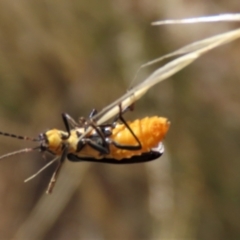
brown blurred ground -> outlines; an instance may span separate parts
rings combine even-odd
[[[1,161],[0,168],[0,239],[115,239],[119,240],[158,239],[240,239],[240,101],[239,40],[211,52],[183,71],[167,81],[156,86],[137,104],[134,112],[125,116],[129,119],[139,118],[148,115],[160,115],[168,117],[172,123],[170,131],[165,141],[166,155],[155,162],[140,165],[120,166],[67,162],[53,195],[47,197],[44,192],[54,167],[50,168],[30,182],[24,185],[23,180],[35,172],[46,163],[39,153],[20,155]],[[155,0],[129,1],[125,0],[101,1],[34,1],[26,0],[12,1],[2,0],[0,7],[0,130],[33,137],[50,128],[63,128],[60,113],[67,112],[75,118],[88,115],[92,108],[100,109],[110,103],[126,91],[138,67],[148,61],[193,41],[225,31],[237,26],[236,24],[200,24],[193,26],[179,26],[151,27],[150,22],[159,19],[187,17],[240,11],[238,1],[159,1]],[[1,137],[0,150],[1,154],[35,144]],[[155,67],[151,67],[141,72],[139,78],[144,79]]]

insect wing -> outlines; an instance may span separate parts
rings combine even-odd
[[[130,158],[126,158],[119,160],[114,159],[110,158],[105,158],[99,159],[88,157],[79,157],[74,154],[68,154],[67,157],[70,161],[77,162],[81,161],[92,162],[104,163],[117,164],[124,164],[141,163],[150,161],[155,160],[162,156],[162,155],[164,152],[164,147],[162,143],[159,143],[157,147],[146,153],[144,153],[138,156],[133,156]]]

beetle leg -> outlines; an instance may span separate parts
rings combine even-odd
[[[65,146],[65,147],[62,154],[57,166],[57,167],[52,176],[49,183],[46,193],[48,194],[52,193],[52,191],[54,187],[57,180],[57,178],[60,172],[62,166],[67,156],[68,150],[68,146]]]

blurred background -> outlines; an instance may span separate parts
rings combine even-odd
[[[66,162],[52,195],[45,195],[45,191],[55,166],[50,167],[30,182],[22,182],[45,165],[46,161],[40,152],[18,155],[2,160],[0,164],[0,239],[47,239],[132,240],[159,239],[163,240],[226,239],[240,239],[240,96],[239,92],[240,86],[239,54],[240,40],[212,51],[170,79],[154,87],[136,104],[134,112],[124,115],[128,120],[155,115],[168,117],[171,122],[171,128],[164,141],[166,152],[163,157],[151,163],[121,166]],[[93,107],[100,110],[125,93],[140,65],[194,41],[238,27],[238,24],[224,24],[224,23],[152,27],[150,22],[161,19],[190,17],[240,11],[239,1],[231,0],[227,1],[175,0],[162,1],[158,0],[123,0],[83,1],[75,0],[41,1],[22,0],[14,1],[2,0],[0,4],[0,131],[35,137],[40,133],[52,128],[64,129],[60,113],[67,112],[76,119],[80,116],[87,117]],[[36,145],[33,143],[1,136],[0,141],[0,154]],[[152,66],[142,70],[138,76],[138,82],[143,81],[157,66]]]

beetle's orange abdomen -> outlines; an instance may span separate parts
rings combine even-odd
[[[135,134],[141,143],[143,149],[137,150],[127,150],[118,148],[112,145],[110,147],[110,154],[104,157],[120,160],[124,158],[130,158],[133,156],[141,155],[143,153],[148,152],[155,147],[162,141],[166,134],[170,126],[170,122],[166,118],[154,116],[155,117],[148,117],[128,123],[129,126]],[[111,139],[117,143],[123,145],[133,146],[137,146],[138,144],[136,140],[131,133],[124,124],[117,124],[115,128],[112,131]]]

